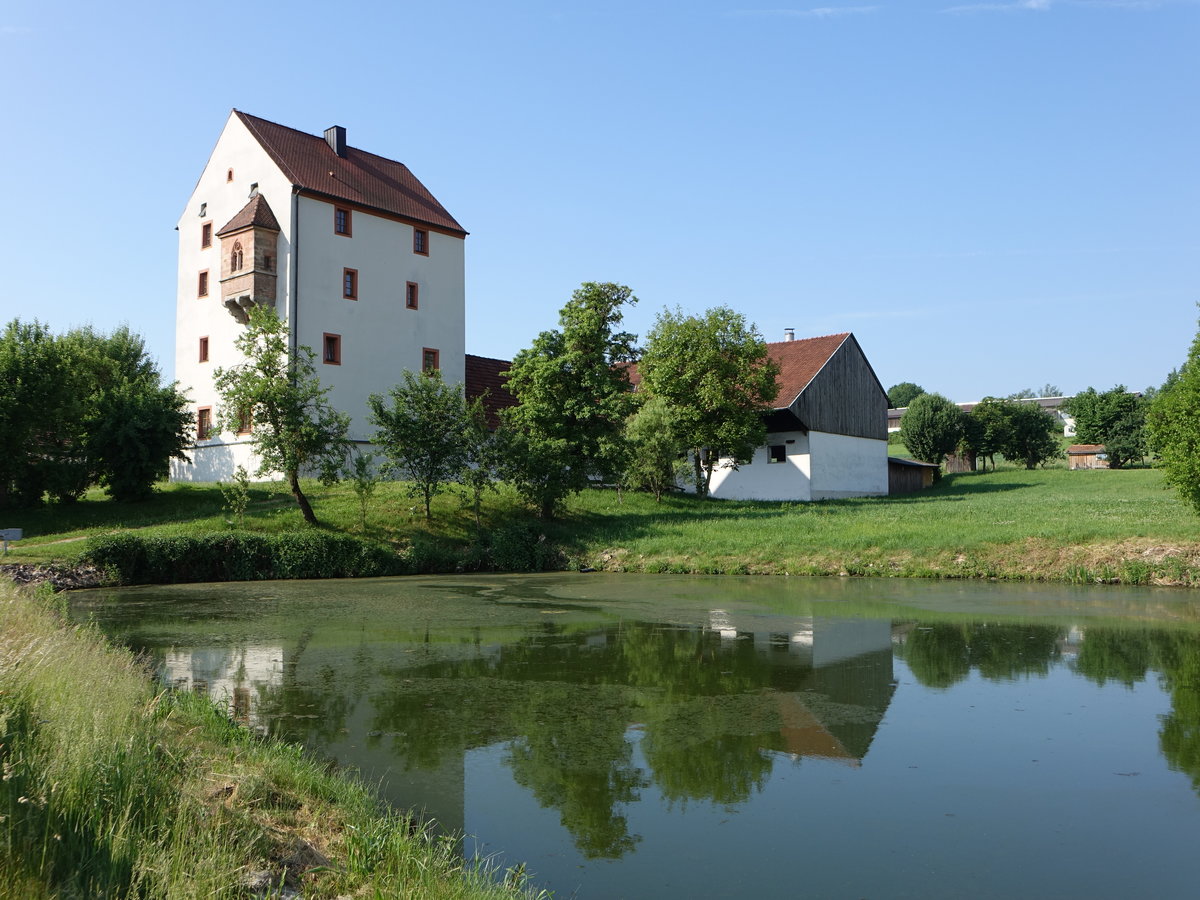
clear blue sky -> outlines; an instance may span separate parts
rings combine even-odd
[[[1195,0],[1024,0],[758,5],[753,2],[464,2],[187,4],[134,2],[110,4],[9,0],[0,10],[4,137],[0,141],[0,319],[37,317],[57,331],[89,322],[105,330],[125,321],[142,333],[167,373],[172,371],[177,218],[232,107],[313,133],[344,124],[352,145],[404,161],[467,229],[468,351],[506,359],[556,322],[558,309],[582,280],[630,284],[641,301],[625,323],[643,335],[664,305],[696,312],[723,303],[743,312],[769,340],[853,330],[885,387],[908,379],[961,402],[1053,383],[1065,390],[1155,385],[1184,360],[1196,327],[1200,279],[1200,8]]]

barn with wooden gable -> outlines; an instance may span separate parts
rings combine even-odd
[[[888,397],[853,334],[840,334],[767,344],[769,356],[780,365],[779,386],[774,409],[768,416],[766,445],[757,449],[749,463],[726,459],[714,470],[710,491],[713,497],[735,499],[796,500],[802,501],[888,494],[887,429]]]

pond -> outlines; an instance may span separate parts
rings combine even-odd
[[[1200,878],[1200,603],[1189,591],[856,579],[706,578],[556,574],[194,585],[74,594],[72,612],[154,658],[166,683],[211,694],[251,728],[308,746],[313,752],[357,768],[395,804],[420,808],[444,828],[468,833],[464,850],[527,866],[532,883],[570,898],[846,897],[1194,897]]]

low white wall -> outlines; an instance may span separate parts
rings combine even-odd
[[[243,466],[255,481],[254,473],[258,465],[258,460],[249,443],[244,441],[225,442],[216,439],[203,442],[187,451],[191,459],[190,464],[176,459],[170,463],[170,480],[174,482],[212,482],[228,480],[239,465]]]
[[[812,463],[811,476],[811,499],[832,499],[850,497],[884,495],[888,494],[887,444],[885,440],[870,439],[818,432],[810,432],[809,439]]]

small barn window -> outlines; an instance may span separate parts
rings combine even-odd
[[[768,463],[782,463],[786,462],[786,445],[782,444],[770,445],[768,448]]]

